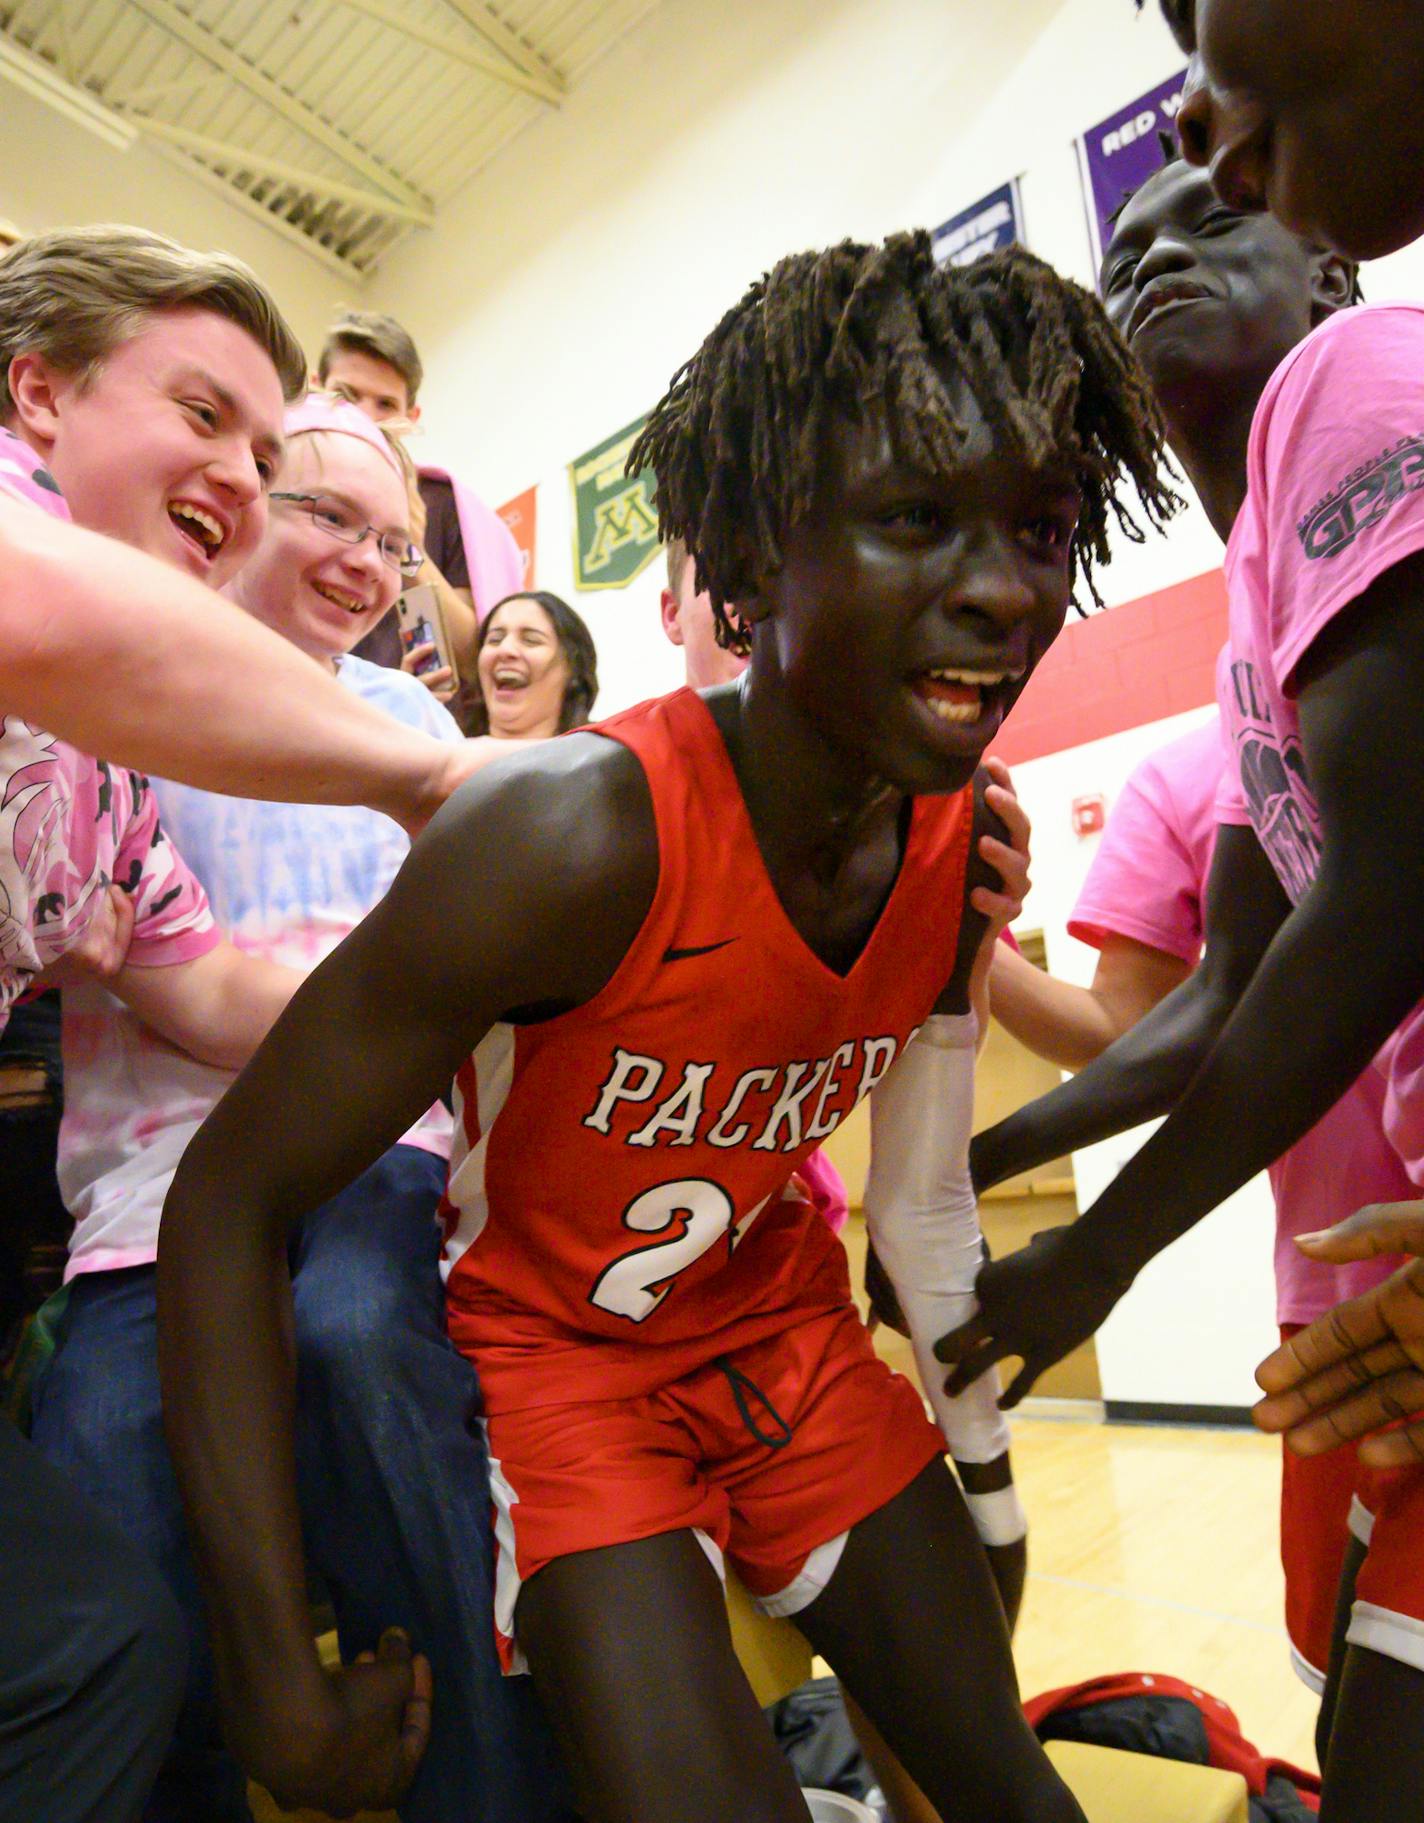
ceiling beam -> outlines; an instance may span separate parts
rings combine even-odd
[[[70,13],[69,0],[58,0],[57,12],[60,65],[62,72],[69,82],[78,84],[80,77],[75,51],[73,25]]]
[[[517,33],[477,0],[447,0],[447,4],[476,32],[505,57],[532,76],[543,79],[555,87],[560,97],[567,94],[567,82],[545,60],[527,46]]]
[[[148,148],[153,154],[166,160],[184,173],[212,190],[219,196],[348,281],[364,286],[366,275],[358,266],[323,245],[313,237],[256,201],[231,183],[175,147],[153,141]]]
[[[430,228],[434,223],[433,213],[427,209],[411,207],[374,192],[324,176],[258,152],[132,111],[125,116],[139,126],[145,136],[152,136],[238,170],[245,170],[287,180],[321,198],[352,204],[378,214]]]
[[[183,74],[164,80],[158,80],[121,92],[113,90],[106,91],[104,99],[115,110],[144,110],[161,101],[174,97],[187,100],[220,84],[227,85],[228,79],[224,72],[214,69],[196,77],[190,67]]]
[[[409,39],[554,106],[559,105],[567,91],[562,81],[548,72],[531,72],[514,63],[505,55],[417,23],[385,0],[338,0],[344,5],[390,27]]]
[[[127,4],[160,28],[221,69],[289,123],[331,151],[394,198],[413,208],[430,208],[429,200],[386,168],[370,154],[276,84],[205,28],[201,27],[168,0],[127,0]]]
[[[133,145],[138,134],[130,122],[108,108],[93,94],[66,81],[49,62],[23,49],[0,34],[0,76],[70,120],[86,128],[117,149],[126,150]]]

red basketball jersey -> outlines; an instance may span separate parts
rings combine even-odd
[[[683,690],[603,722],[595,732],[626,744],[647,774],[659,840],[659,878],[647,918],[611,981],[587,1004],[542,1024],[494,1026],[458,1074],[444,1254],[451,1337],[479,1363],[486,1397],[494,1410],[645,1392],[846,1296],[843,1250],[808,1202],[781,1195],[791,1174],[885,1072],[937,1000],[954,966],[972,821],[972,792],[915,799],[898,879],[860,957],[844,977],[821,963],[795,930],[772,888],[723,739],[701,697]]]

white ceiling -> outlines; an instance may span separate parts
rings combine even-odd
[[[524,126],[561,102],[591,66],[659,3],[654,0],[417,0],[5,0],[0,0],[0,78],[7,78],[118,143],[135,132],[284,234],[296,237],[348,276],[366,276],[410,232],[433,225],[441,207]]]

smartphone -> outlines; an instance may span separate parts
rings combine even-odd
[[[435,649],[417,667],[418,676],[443,667],[452,667],[435,589],[427,584],[419,584],[403,592],[397,603],[398,626],[403,651],[408,653],[417,646],[430,645]]]

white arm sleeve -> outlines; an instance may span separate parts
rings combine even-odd
[[[863,1200],[869,1236],[908,1322],[920,1377],[953,1456],[963,1463],[986,1463],[1007,1452],[1009,1423],[998,1408],[998,1372],[985,1373],[964,1395],[950,1400],[942,1390],[947,1371],[933,1356],[933,1344],[976,1312],[974,1285],[983,1260],[981,1232],[969,1168],[969,1142],[972,1128],[976,1022],[973,1014],[931,1016],[872,1094],[872,1164]],[[999,1511],[1010,1503],[992,1494],[983,1513],[970,1503],[987,1543],[1011,1543],[1027,1530],[1013,1495],[1014,1514]]]

